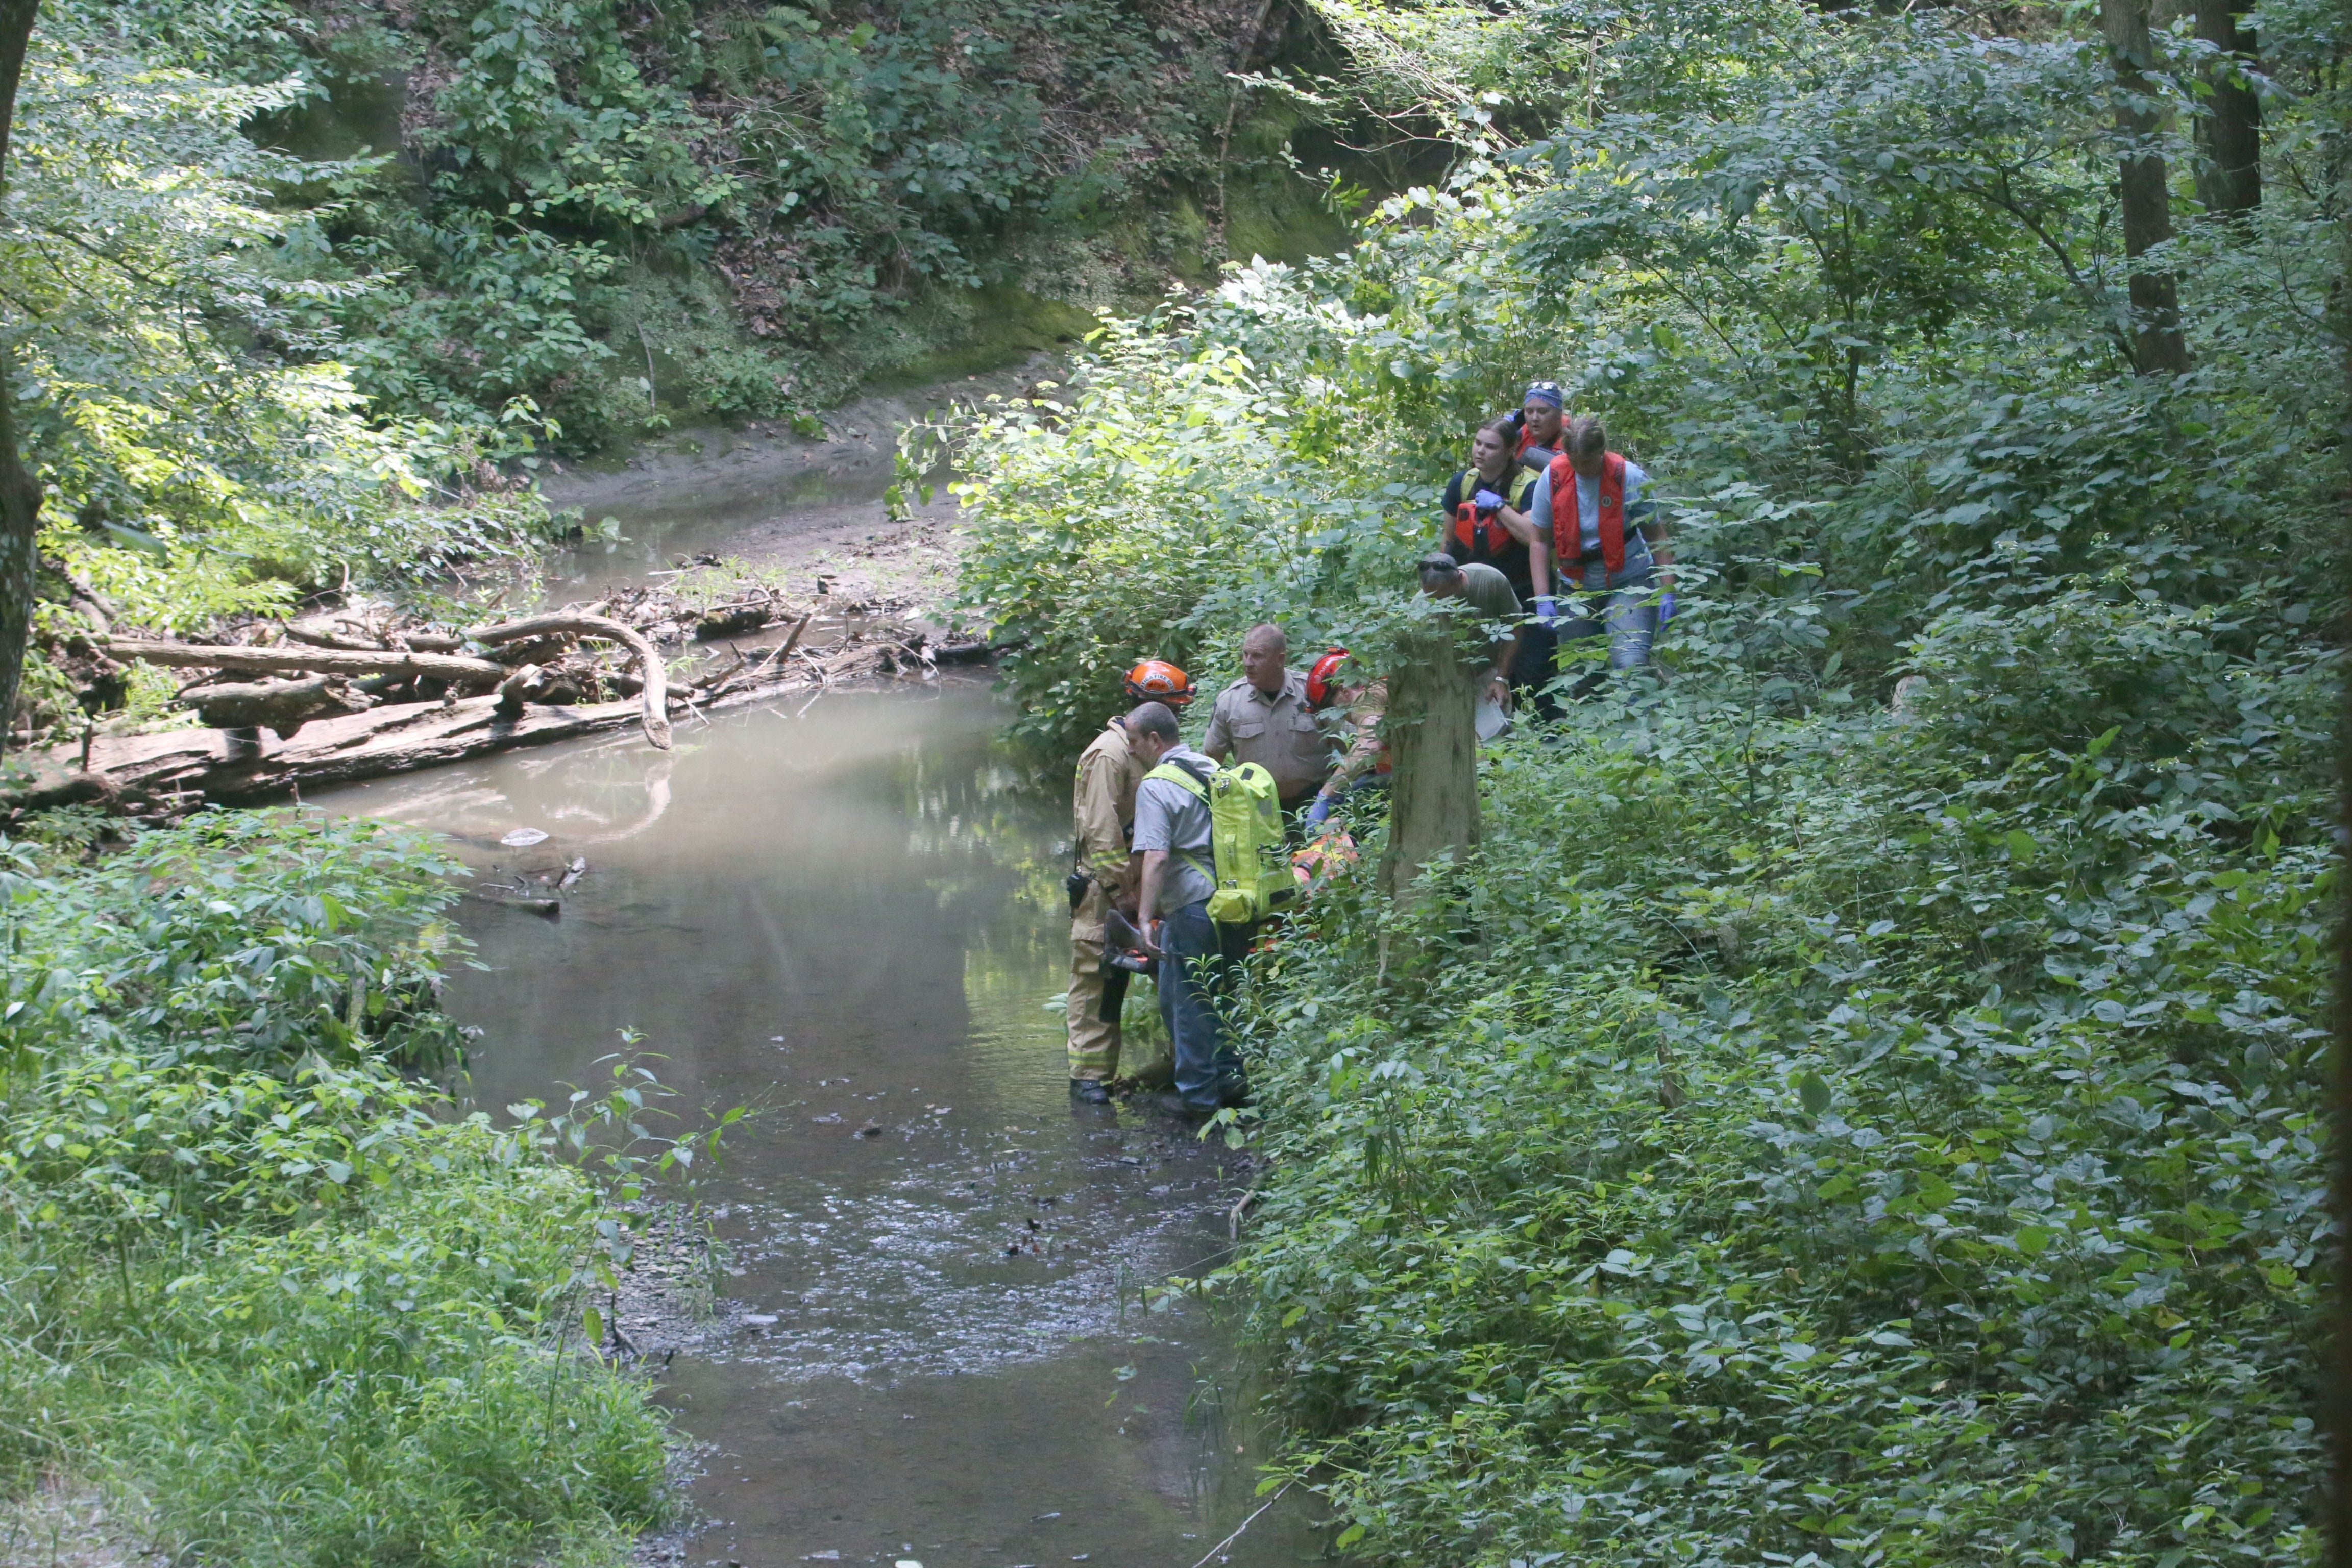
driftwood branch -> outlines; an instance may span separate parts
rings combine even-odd
[[[510,717],[520,713],[528,699],[545,684],[541,665],[526,663],[515,670],[498,689],[497,695],[499,710]]]
[[[282,627],[283,636],[289,641],[322,648],[373,654],[383,650],[383,644],[356,641],[335,633],[321,630],[315,627],[289,624]]]
[[[308,647],[259,647],[194,644],[121,637],[97,638],[103,650],[119,658],[134,658],[156,665],[183,668],[211,668],[256,674],[389,675],[436,679],[464,689],[494,689],[511,673],[506,667],[488,660],[454,655],[403,651],[368,652]]]
[[[667,675],[661,658],[643,634],[618,621],[599,616],[565,611],[524,617],[470,629],[467,636],[478,643],[497,644],[525,638],[562,635],[570,635],[621,643],[633,652],[643,686],[641,693],[644,733],[656,749],[670,750],[673,736],[667,712]],[[499,678],[502,682],[509,673],[500,667]]]

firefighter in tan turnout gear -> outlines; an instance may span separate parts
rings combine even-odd
[[[1084,751],[1077,764],[1073,795],[1072,950],[1066,1015],[1071,1097],[1096,1105],[1109,1100],[1108,1085],[1118,1073],[1121,1045],[1120,1020],[1129,974],[1104,964],[1107,916],[1115,907],[1132,918],[1139,889],[1139,861],[1130,846],[1138,785],[1150,764],[1131,747],[1125,717],[1115,718]],[[1164,660],[1146,660],[1129,673],[1123,688],[1131,700],[1182,706],[1194,692],[1185,672]]]

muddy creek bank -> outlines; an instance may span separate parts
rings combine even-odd
[[[578,509],[589,537],[551,559],[548,591],[556,600],[591,596],[697,559],[725,557],[840,578],[849,593],[937,598],[947,589],[945,531],[957,514],[943,489],[935,489],[928,506],[908,497],[912,526],[887,521],[880,499],[892,481],[900,428],[954,405],[1029,395],[1065,372],[1057,357],[1034,353],[1016,364],[897,393],[871,394],[828,414],[818,435],[772,423],[678,431],[645,443],[632,453],[546,475],[541,488],[552,506]],[[612,537],[599,536],[608,517]]]
[[[1255,1458],[1230,1346],[1199,1308],[1144,1312],[1148,1288],[1216,1261],[1242,1173],[1234,1156],[1148,1116],[1071,1108],[1054,997],[1064,966],[1059,803],[1024,791],[991,750],[1003,711],[981,681],[945,677],[917,691],[845,693],[687,726],[666,757],[625,738],[562,745],[342,791],[319,803],[440,828],[486,877],[589,862],[557,920],[468,902],[464,920],[488,969],[457,979],[449,1005],[478,1037],[472,1096],[488,1110],[588,1079],[629,1028],[688,1106],[760,1105],[702,1194],[729,1261],[706,1319],[642,1318],[628,1331],[669,1363],[663,1394],[704,1452],[692,1501],[710,1524],[650,1555],[689,1563],[920,1561],[929,1568],[1083,1562],[1189,1568],[1256,1507]],[[1234,1564],[1292,1563],[1320,1553],[1308,1507],[1294,1495],[1261,1519],[1224,1556]],[[518,827],[550,835],[524,849],[499,842]]]

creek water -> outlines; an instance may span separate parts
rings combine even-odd
[[[731,1261],[716,1321],[669,1363],[661,1394],[703,1456],[692,1501],[707,1521],[668,1560],[758,1568],[801,1562],[1189,1568],[1259,1507],[1252,1433],[1224,1331],[1196,1304],[1143,1310],[1147,1288],[1219,1260],[1240,1175],[1232,1155],[1148,1114],[1070,1105],[1055,995],[1067,950],[1060,886],[1066,806],[1024,785],[994,750],[1005,710],[982,681],[943,681],[720,715],[682,726],[675,753],[652,753],[633,735],[528,752],[339,792],[317,804],[435,827],[485,877],[589,861],[556,921],[468,901],[461,917],[486,968],[456,978],[448,1005],[477,1028],[471,1096],[488,1110],[596,1079],[629,1029],[681,1107],[754,1105],[700,1193]],[[1306,1498],[1295,1493],[1259,1518],[1222,1560],[1262,1568],[1322,1555]],[[551,836],[523,850],[499,842],[516,827]]]

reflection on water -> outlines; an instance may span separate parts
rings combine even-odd
[[[716,1447],[696,1500],[719,1524],[687,1548],[688,1562],[920,1561],[926,1563],[1192,1563],[1255,1507],[1247,1435],[1223,1421],[1231,1361],[1215,1328],[1197,1312],[1141,1312],[1142,1287],[1214,1260],[1234,1179],[1224,1156],[1161,1123],[1069,1107],[1058,1016],[1045,1010],[1064,965],[1059,801],[1025,792],[992,750],[1003,710],[977,686],[945,685],[917,691],[832,696],[803,710],[751,711],[686,728],[667,757],[626,736],[502,758],[338,794],[333,807],[393,815],[446,830],[477,868],[537,873],[584,856],[591,868],[555,921],[468,903],[464,919],[489,968],[452,984],[452,1010],[480,1030],[475,1097],[492,1108],[576,1080],[634,1028],[689,1105],[767,1107],[735,1135],[709,1194],[738,1267],[734,1308],[778,1320],[675,1363],[666,1390],[686,1428]],[[1229,1560],[1260,1565],[1315,1555],[1318,1541],[1287,1503],[1254,1526]],[[521,851],[498,842],[517,826],[551,835]]]
[[[583,509],[583,537],[551,553],[547,563],[550,588],[555,596],[644,583],[651,574],[703,555],[738,553],[746,531],[761,523],[789,524],[795,531],[879,515],[878,502],[887,480],[887,461],[880,476],[841,476],[819,468],[781,477],[761,471],[751,484],[710,483],[700,489],[666,488],[656,502],[615,503],[626,517],[607,531],[604,507]]]

